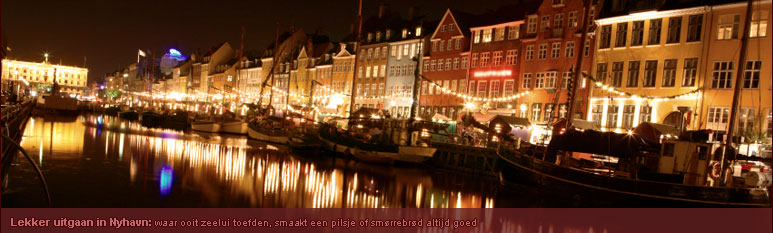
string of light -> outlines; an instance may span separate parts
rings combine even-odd
[[[600,88],[600,89],[613,94],[624,97],[629,97],[635,100],[646,100],[659,101],[677,99],[686,98],[697,97],[698,93],[701,91],[697,89],[684,93],[675,95],[659,97],[651,96],[639,96],[635,94],[618,90],[611,86],[605,84],[601,82],[597,81],[591,76],[584,73],[582,74],[588,78],[592,81],[595,82],[595,86]]]
[[[449,94],[469,101],[495,102],[511,102],[524,96],[530,93],[530,91],[526,91],[518,93],[514,95],[502,97],[493,98],[479,97],[471,96],[463,93],[459,93],[448,89],[438,84],[431,80],[423,78],[428,81],[431,86],[436,87],[445,94]]]

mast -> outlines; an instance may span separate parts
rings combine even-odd
[[[356,39],[354,48],[355,58],[355,63],[353,68],[354,70],[353,74],[354,74],[352,82],[351,91],[350,109],[349,113],[350,117],[355,110],[355,106],[354,108],[355,103],[356,95],[355,96],[356,90],[356,82],[358,75],[358,68],[359,60],[363,58],[359,57],[364,55],[362,54],[358,54],[360,43],[361,45],[362,15],[362,0],[359,0],[357,16],[357,22]]]
[[[269,99],[268,107],[271,107],[273,102],[273,89],[275,86],[275,79],[274,79],[276,67],[279,57],[277,54],[279,45],[278,43],[279,31],[279,24],[277,21],[276,25],[275,40],[275,42],[273,50],[273,57],[272,66],[270,71],[271,83],[271,88],[270,92]],[[265,83],[264,81],[264,85],[265,87]]]
[[[577,54],[577,60],[572,80],[573,84],[571,89],[568,93],[568,113],[565,128],[569,127],[574,117],[573,117],[575,109],[575,98],[580,81],[582,73],[582,65],[584,54],[585,45],[587,36],[590,16],[590,9],[592,6],[589,0],[583,0],[584,12],[583,16],[582,25],[583,31],[580,38],[580,48]]]
[[[747,46],[749,34],[753,0],[747,0],[747,7],[743,30],[741,31],[742,35],[740,53],[738,60],[735,85],[734,89],[728,129],[725,146],[733,146],[733,139],[739,106],[739,102],[744,69],[746,61]],[[723,150],[722,157],[721,155],[720,171],[724,171],[725,161],[727,159],[735,161],[735,153],[732,158],[726,158],[725,155],[727,150]]]

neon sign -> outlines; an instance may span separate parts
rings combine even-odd
[[[512,75],[512,71],[510,70],[490,70],[486,71],[478,71],[474,72],[473,76],[476,77],[497,77],[510,76]]]

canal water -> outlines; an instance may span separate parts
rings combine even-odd
[[[510,185],[504,187],[498,178],[446,170],[420,165],[374,165],[338,157],[334,154],[318,150],[306,151],[294,151],[280,145],[273,145],[249,139],[245,136],[144,128],[139,123],[102,115],[81,115],[77,117],[34,117],[30,119],[21,142],[22,146],[41,168],[49,187],[54,207],[276,207],[299,208],[395,208],[434,207],[438,208],[533,207],[556,207],[577,206],[570,198],[560,198],[526,187]],[[33,168],[20,154],[11,168],[2,188],[2,207],[46,207],[46,197]]]

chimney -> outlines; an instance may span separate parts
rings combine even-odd
[[[385,3],[381,3],[379,6],[378,18],[381,19],[387,14],[389,13],[389,6]]]
[[[408,8],[408,20],[411,20],[419,14],[419,9],[417,7],[413,6]]]

